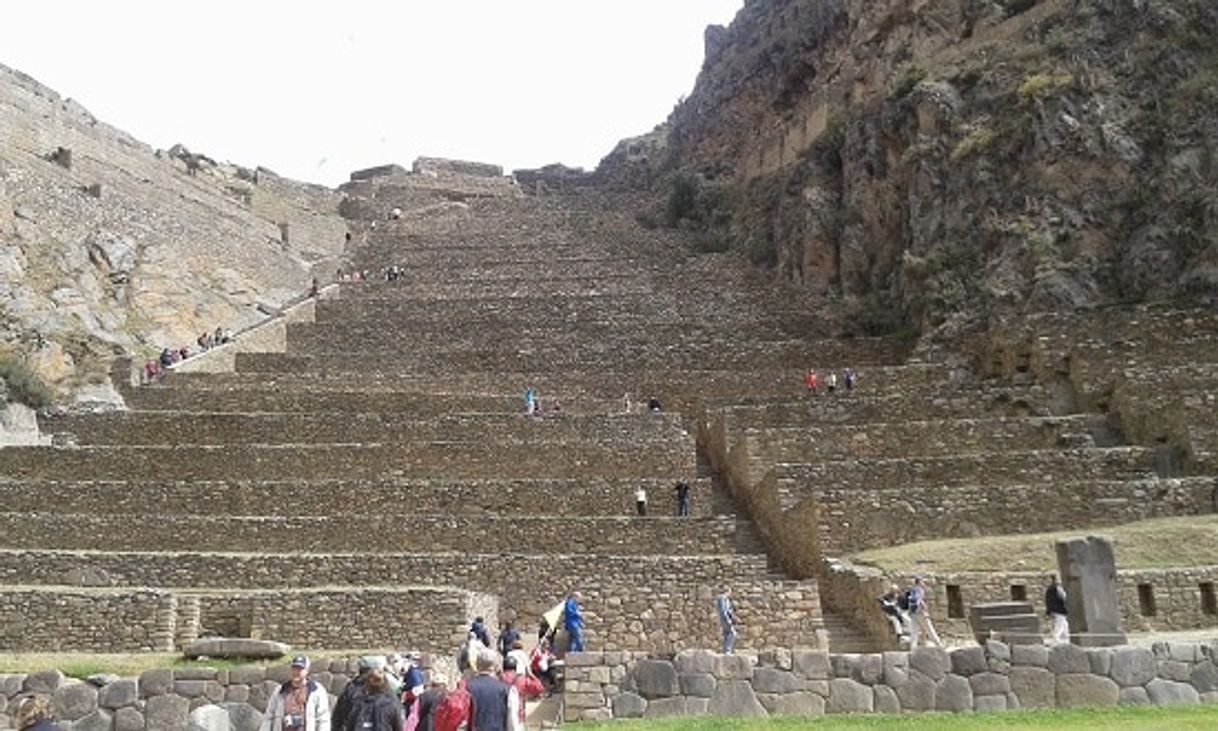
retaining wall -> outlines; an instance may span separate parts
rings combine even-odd
[[[768,652],[760,656],[715,654],[708,651],[684,651],[673,656],[647,658],[627,653],[590,653],[568,656],[564,713],[567,721],[714,715],[743,716],[797,715],[810,716],[841,713],[956,712],[991,712],[1018,709],[1088,707],[1142,704],[1218,703],[1218,645],[1156,644],[1153,648],[1131,647],[1081,649],[1074,646],[1012,646],[991,642],[948,652],[935,648],[878,654],[837,655],[797,649]]]

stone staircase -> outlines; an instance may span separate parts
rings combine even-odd
[[[413,216],[411,206],[436,206],[432,192],[361,182],[345,209],[378,216],[395,205],[408,210],[403,221],[353,222],[368,242],[351,253],[355,268],[406,267],[400,282],[344,282],[336,299],[318,301],[316,323],[288,325],[286,353],[238,353],[233,374],[173,373],[162,384],[126,389],[126,413],[49,415],[42,423],[57,447],[0,450],[0,584],[36,588],[43,596],[123,598],[151,591],[149,626],[180,643],[209,630],[239,631],[309,646],[408,646],[450,653],[472,614],[515,618],[525,631],[568,590],[584,593],[590,644],[597,649],[661,651],[718,644],[712,596],[731,585],[743,626],[740,649],[826,645],[827,635],[816,582],[771,570],[766,542],[707,465],[692,416],[713,399],[797,397],[805,363],[828,356],[880,366],[900,362],[906,345],[889,341],[811,342],[815,326],[789,294],[758,287],[745,265],[719,257],[692,257],[677,233],[642,230],[625,202],[601,195],[556,200],[504,198],[488,193]],[[122,651],[145,649],[135,632],[122,644],[106,640],[105,627],[71,606],[64,610],[61,648]],[[677,479],[693,483],[693,516],[675,518],[672,491]],[[536,388],[546,411],[542,417],[524,416],[521,393]],[[633,496],[639,486],[650,495],[650,515],[634,516]],[[5,636],[8,649],[30,649],[42,639]],[[664,414],[643,412],[651,396],[662,399]],[[378,602],[400,619],[386,623]]]

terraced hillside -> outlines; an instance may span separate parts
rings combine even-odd
[[[594,193],[560,198],[520,198],[511,186],[463,179],[435,192],[430,178],[411,176],[351,184],[346,208],[365,243],[352,253],[356,269],[405,268],[401,281],[345,282],[337,298],[318,301],[316,323],[291,325],[285,354],[238,354],[235,374],[173,373],[161,384],[127,390],[127,413],[49,417],[42,425],[62,447],[0,450],[2,611],[36,616],[58,606],[58,628],[5,636],[8,649],[168,649],[209,631],[276,638],[302,646],[337,648],[404,643],[448,653],[473,614],[518,618],[526,626],[573,588],[584,593],[592,649],[659,649],[716,644],[712,596],[720,586],[732,586],[744,626],[741,647],[824,646],[827,632],[815,581],[774,573],[762,542],[700,461],[689,415],[705,400],[750,395],[799,398],[802,366],[815,358],[851,358],[864,365],[898,363],[906,345],[887,341],[819,344],[804,337],[813,325],[789,295],[757,287],[732,260],[693,256],[677,233],[647,231],[634,222],[629,202]],[[678,479],[693,481],[693,515],[675,518],[673,488]],[[523,415],[522,393],[531,386],[541,397],[543,417]],[[653,506],[647,518],[634,516],[634,495],[645,487]],[[664,413],[645,412],[650,397],[662,400]],[[405,210],[403,220],[385,220],[394,206]],[[98,617],[98,605],[125,608]]]

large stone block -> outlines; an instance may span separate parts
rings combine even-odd
[[[710,698],[714,693],[717,684],[717,680],[713,675],[707,674],[689,674],[680,676],[680,681],[681,693],[688,696]]]
[[[825,711],[825,699],[817,694],[806,692],[796,692],[794,693],[778,695],[774,694],[758,694],[758,698],[764,708],[773,716],[816,716],[823,715]]]
[[[183,653],[187,658],[195,659],[201,657],[235,659],[239,658],[256,659],[275,659],[286,656],[291,650],[290,646],[282,643],[262,640],[235,638],[203,638],[191,643],[184,648]]]
[[[1008,710],[1007,697],[1004,695],[989,695],[987,696],[974,696],[974,703],[973,710],[978,713],[1002,712]]]
[[[614,697],[611,702],[611,706],[614,718],[622,719],[642,717],[647,708],[648,702],[640,696],[634,693],[623,693]]]
[[[1186,683],[1167,680],[1157,678],[1146,685],[1146,691],[1151,702],[1156,705],[1176,705],[1195,704],[1199,703],[1199,695],[1196,689]]]
[[[911,669],[917,670],[936,682],[943,679],[951,669],[951,658],[944,649],[933,647],[924,647],[915,649],[909,653]]]
[[[1190,679],[1192,666],[1186,662],[1171,660],[1160,660],[1157,664],[1157,674],[1159,678],[1179,682],[1188,682]]]
[[[1084,649],[1070,644],[1060,644],[1054,646],[1049,650],[1048,667],[1055,675],[1076,674],[1087,674],[1091,672],[1091,668],[1087,653]]]
[[[1110,666],[1109,675],[1119,685],[1123,687],[1143,686],[1156,677],[1157,665],[1153,653],[1149,649],[1142,647],[1125,646],[1114,649]]]
[[[989,670],[985,649],[980,646],[971,646],[956,649],[950,652],[951,673],[966,677]]]
[[[1028,645],[1016,644],[1010,646],[1011,654],[1011,665],[1018,666],[1048,667],[1049,649],[1041,645]]]
[[[859,713],[872,712],[874,708],[874,695],[871,688],[848,678],[837,678],[830,681],[830,692],[826,707],[826,713]]]
[[[27,677],[25,674],[12,674],[0,676],[0,694],[7,698],[11,698],[23,692],[25,681]]]
[[[637,662],[633,670],[634,685],[639,695],[649,700],[654,699],[674,696],[680,693],[680,685],[676,669],[671,662],[660,660],[644,660]]]
[[[697,706],[691,706],[689,698],[680,696],[679,697],[663,698],[649,701],[644,714],[644,718],[660,718],[682,716],[696,715]]]
[[[935,709],[936,701],[935,696],[938,683],[919,671],[911,671],[908,676],[907,681],[895,689],[896,694],[903,711],[930,711]]]
[[[896,689],[908,681],[909,674],[909,654],[905,652],[885,652],[882,656],[882,680],[883,684]]]
[[[853,671],[852,678],[866,685],[875,685],[881,681],[884,673],[883,658],[878,654],[867,654],[859,656]]]
[[[942,711],[958,712],[969,711],[973,710],[973,695],[969,679],[959,675],[949,674],[937,684],[935,697],[936,709]]]
[[[228,712],[233,731],[259,731],[264,715],[246,703],[225,703],[224,707]],[[331,698],[332,702],[337,699]]]
[[[752,658],[746,655],[734,654],[732,655],[715,655],[713,674],[717,679],[740,680],[752,679],[754,662]]]
[[[62,685],[53,695],[51,707],[54,717],[59,720],[74,721],[87,715],[98,708],[98,693],[96,688],[86,683],[75,682]]]
[[[751,684],[745,680],[725,680],[721,679],[718,683],[714,695],[710,698],[708,709],[709,714],[737,717],[755,717],[768,715],[765,709],[758,700]]]
[[[71,723],[70,727],[72,731],[111,731],[114,724],[114,720],[111,714],[101,709],[95,709],[90,713]]]
[[[169,669],[155,669],[146,671],[139,676],[139,693],[141,698],[149,698],[167,693],[173,688],[173,672]]]
[[[895,690],[885,685],[877,685],[873,687],[874,695],[874,710],[878,713],[893,714],[901,712],[901,704]]]
[[[975,696],[996,695],[1005,695],[1012,691],[1009,675],[989,672],[985,672],[970,676],[969,681]]]
[[[799,691],[806,689],[806,681],[795,676],[792,672],[768,668],[758,668],[754,671],[753,680],[753,686],[756,692],[760,693],[783,694]]]
[[[1106,676],[1110,674],[1113,652],[1112,648],[1107,647],[1087,648],[1086,651],[1089,662],[1090,672],[1093,674]]]
[[[1011,669],[1009,680],[1012,691],[1019,700],[1021,708],[1028,709],[1053,708],[1056,704],[1056,687],[1054,674],[1046,668],[1031,666],[1016,666]]]
[[[49,695],[57,691],[64,682],[65,676],[58,670],[49,670],[29,674],[25,676],[22,689],[23,693]]]
[[[828,652],[807,650],[795,650],[792,655],[793,671],[796,675],[811,680],[828,680],[831,676],[831,665]]]
[[[713,674],[714,670],[716,654],[708,650],[683,650],[676,655],[673,662],[679,674]]]
[[[1197,665],[1192,671],[1190,675],[1190,684],[1200,693],[1204,693],[1218,691],[1218,669],[1212,660],[1206,660]]]
[[[832,673],[832,677],[841,678],[850,678],[854,676],[856,668],[860,655],[851,653],[845,653],[830,655],[830,660]]]
[[[145,719],[143,713],[132,707],[125,707],[117,710],[114,715],[113,720],[113,731],[145,731]]]
[[[220,672],[219,669],[212,667],[185,667],[174,669],[173,676],[175,681],[196,681],[217,680]]]
[[[135,705],[139,699],[139,688],[135,679],[120,679],[100,688],[98,695],[98,703],[101,708],[115,709]]]
[[[1145,688],[1141,687],[1128,687],[1120,689],[1118,705],[1149,705],[1151,701]]]
[[[265,671],[263,667],[254,665],[242,665],[229,670],[229,684],[255,685],[261,682],[265,679]]]
[[[1078,674],[1062,674],[1056,676],[1056,696],[1057,706],[1063,708],[1086,707],[1104,707],[1116,705],[1119,701],[1119,686],[1112,679],[1091,675],[1087,672]]]
[[[170,694],[162,694],[149,698],[146,704],[144,712],[147,731],[181,731],[187,727],[190,710],[190,703],[189,699]]]
[[[188,731],[232,731],[230,716],[227,710],[219,706],[213,705],[205,705],[190,712],[187,727]]]

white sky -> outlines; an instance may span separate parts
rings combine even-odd
[[[328,2],[269,0],[10,0],[0,12],[0,63],[24,72],[89,109],[98,118],[162,149],[178,142],[212,157],[249,166],[261,165],[293,178],[337,185],[356,169],[389,162],[408,164],[420,154],[502,163],[508,170],[556,162],[593,167],[620,139],[644,132],[665,119],[679,97],[691,90],[703,59],[703,29],[710,23],[728,24],[744,0],[332,0]]]

